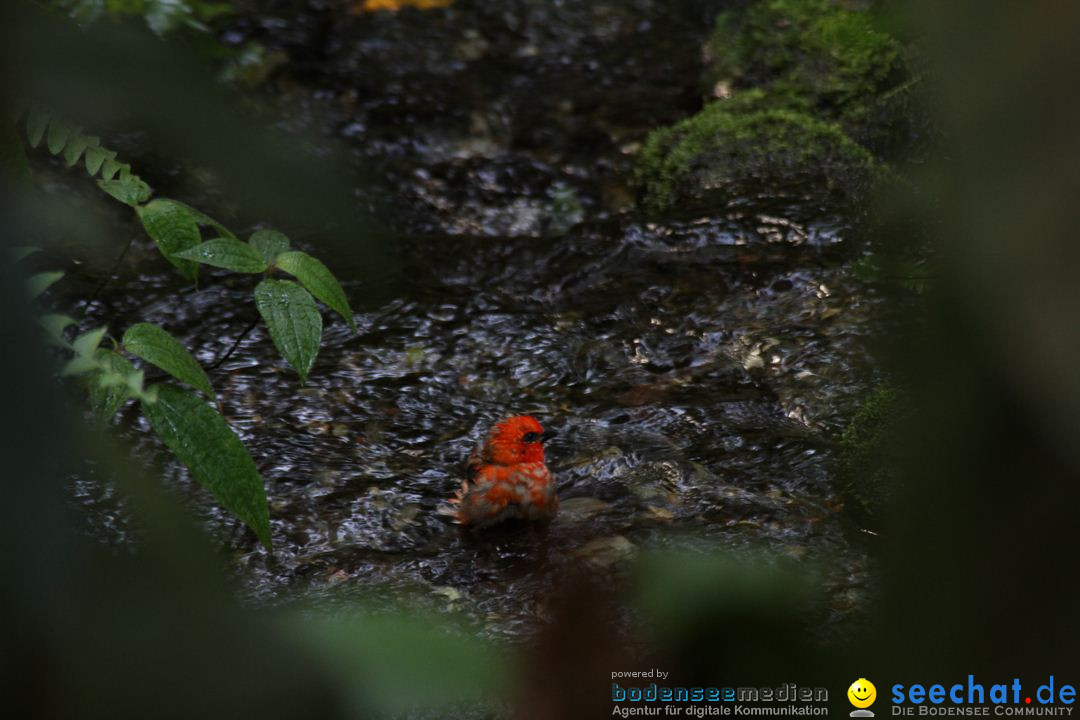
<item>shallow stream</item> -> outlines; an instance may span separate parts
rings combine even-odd
[[[371,14],[337,2],[273,3],[274,11],[239,16],[222,38],[237,44],[253,37],[290,58],[262,95],[286,112],[290,126],[323,133],[350,147],[349,162],[379,179],[374,188],[357,188],[358,203],[378,199],[390,230],[386,277],[372,281],[361,257],[323,257],[345,283],[357,314],[358,334],[327,312],[323,349],[305,388],[258,327],[212,377],[226,411],[267,481],[275,550],[272,558],[156,445],[131,408],[123,415],[127,433],[149,459],[158,459],[212,536],[220,539],[248,599],[263,605],[314,596],[406,596],[414,606],[461,611],[494,637],[519,637],[543,621],[551,582],[571,563],[614,569],[641,549],[672,546],[741,552],[760,547],[824,567],[832,607],[841,617],[859,605],[872,586],[868,556],[858,528],[842,511],[833,469],[836,433],[874,377],[867,345],[879,300],[849,272],[855,258],[844,218],[794,200],[753,195],[707,217],[652,223],[636,215],[629,172],[646,132],[691,113],[700,103],[700,43],[708,29],[697,3],[641,0],[610,2],[459,2],[448,9]],[[516,413],[533,414],[558,435],[547,448],[564,507],[551,527],[499,530],[479,539],[464,535],[434,512],[462,479],[464,459],[494,421]],[[145,246],[135,252],[139,274],[124,274],[97,300],[92,312],[117,328],[139,321],[156,322],[181,338],[209,367],[254,319],[250,278],[212,274],[197,290],[187,286]],[[76,482],[76,493],[105,537],[123,542],[131,530],[109,487],[88,476]]]

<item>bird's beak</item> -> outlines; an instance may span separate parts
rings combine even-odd
[[[557,432],[553,430],[545,430],[541,435],[541,442],[545,442],[557,436]]]

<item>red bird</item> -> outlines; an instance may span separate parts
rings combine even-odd
[[[554,478],[547,467],[542,443],[546,435],[540,423],[531,416],[516,416],[503,420],[495,425],[478,453],[474,452],[470,458],[472,482],[463,481],[461,487],[449,501],[453,506],[448,512],[460,525],[480,528],[514,518],[530,520],[550,519],[557,512],[558,502]]]

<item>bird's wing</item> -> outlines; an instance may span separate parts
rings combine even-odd
[[[511,481],[511,472],[509,468],[485,464],[474,477],[472,483],[462,482],[461,486],[449,500],[448,510],[440,511],[441,514],[453,517],[458,524],[480,527],[498,522],[506,517],[522,499],[524,488],[516,485]]]

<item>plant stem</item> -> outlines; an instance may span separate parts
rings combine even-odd
[[[86,300],[83,310],[83,316],[85,317],[90,308],[118,270],[120,265],[133,244],[136,235],[133,231],[129,237],[128,241],[114,262],[111,268],[98,285],[90,297]]]
[[[218,369],[235,351],[246,337],[255,327],[258,323],[258,317],[248,325],[248,326],[238,337],[233,344],[225,354],[211,365],[208,370],[212,371]]]

